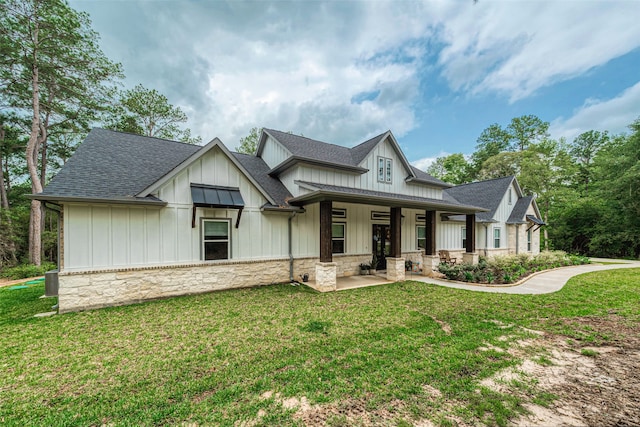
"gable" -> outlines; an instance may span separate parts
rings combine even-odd
[[[152,194],[172,205],[192,205],[190,184],[199,184],[237,188],[238,187],[247,207],[260,207],[269,201],[261,192],[226,154],[221,147],[216,146],[194,160],[181,171],[158,187]]]

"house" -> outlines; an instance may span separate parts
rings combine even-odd
[[[487,211],[476,213],[476,247],[479,253],[487,257],[498,255],[502,255],[526,253],[536,256],[540,251],[540,227],[546,224],[541,220],[541,215],[534,197],[524,195],[515,176],[499,178],[459,185],[445,190],[445,197],[451,197],[464,203],[482,207]],[[461,254],[464,250],[465,245],[466,227],[464,216],[456,215],[443,215],[443,234],[448,235],[459,235],[457,242],[447,242],[450,250]]]
[[[421,264],[426,275],[439,264],[437,249],[458,249],[466,262],[478,262],[477,241],[483,242],[476,220],[486,213],[498,215],[481,200],[472,203],[459,200],[449,185],[411,166],[390,130],[351,148],[331,144],[270,129],[263,129],[256,155],[233,153],[217,138],[202,146],[94,128],[62,169],[36,198],[60,213],[59,312],[129,303],[169,296],[298,280],[307,274],[310,286],[322,291],[335,290],[336,278],[358,273],[360,263],[369,263],[375,253],[378,265],[390,280],[404,280],[406,260]],[[465,242],[460,241],[460,221],[465,225]],[[516,214],[513,221],[523,220]]]

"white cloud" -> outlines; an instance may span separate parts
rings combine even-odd
[[[537,1],[423,2],[374,1],[325,2],[158,2],[152,1],[120,2],[86,2],[72,0],[72,6],[90,11],[96,29],[103,37],[103,48],[109,57],[124,64],[129,88],[138,83],[160,91],[189,114],[189,127],[207,141],[217,135],[231,148],[255,126],[273,127],[344,145],[352,145],[389,128],[400,139],[423,122],[417,113],[425,87],[439,84],[433,73],[440,73],[453,90],[479,95],[497,92],[515,100],[529,96],[538,89],[585,72],[640,46],[640,27],[635,22],[640,13],[640,1],[541,2]]]
[[[627,126],[640,117],[640,81],[614,98],[600,101],[592,99],[587,100],[583,106],[574,112],[573,116],[567,119],[561,118],[554,121],[550,127],[551,137],[556,138],[564,137],[571,142],[577,135],[589,130],[609,131],[614,134],[628,131]]]
[[[637,23],[637,18],[640,14],[640,2],[630,1],[539,2],[530,1],[494,2],[478,2],[474,7],[449,16],[447,21],[443,23],[442,37],[447,45],[440,54],[439,61],[443,68],[443,74],[454,89],[467,90],[477,93],[492,91],[503,93],[513,101],[527,97],[538,89],[562,80],[570,79],[631,51],[640,45],[640,27]]]

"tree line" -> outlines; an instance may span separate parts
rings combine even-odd
[[[24,194],[37,194],[70,157],[93,126],[192,143],[201,141],[184,127],[188,116],[178,107],[172,106],[166,97],[157,91],[139,85],[127,90],[122,89],[124,74],[121,64],[110,60],[99,48],[99,36],[91,27],[89,16],[70,7],[65,0],[0,0],[0,269],[22,263],[41,264],[42,260],[56,261],[56,217],[38,201],[27,199]],[[544,239],[546,247],[593,255],[639,257],[640,201],[638,185],[640,181],[640,120],[631,124],[629,133],[618,135],[594,131],[584,133],[571,142],[549,139],[549,124],[532,115],[515,118],[505,127],[493,123],[478,136],[476,151],[469,157],[457,153],[437,159],[428,169],[428,173],[454,184],[515,174],[525,192],[536,196],[546,223]],[[239,151],[250,153],[255,151],[259,130],[253,127],[247,137],[240,139]]]
[[[121,89],[124,76],[121,64],[112,61],[99,49],[99,36],[92,28],[88,14],[73,10],[65,0],[0,0],[0,268],[27,262],[40,266],[43,254],[48,261],[55,261],[55,222],[39,201],[25,199],[24,194],[40,192],[48,181],[67,160],[92,127],[97,126],[127,132],[194,143],[201,141],[182,126],[188,118],[180,108],[170,105],[166,97],[155,90],[138,85],[128,90]]]
[[[544,229],[544,248],[558,249],[590,256],[640,258],[640,118],[628,126],[630,131],[618,135],[592,130],[582,133],[571,141],[550,139],[548,124],[532,114],[514,118],[507,126],[492,124],[479,135],[474,152],[469,156],[458,153],[440,157],[428,167],[427,172],[452,184],[459,184],[511,175],[516,175],[525,195],[535,195],[546,225]]]

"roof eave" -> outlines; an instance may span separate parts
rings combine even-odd
[[[428,181],[427,180],[423,180],[419,178],[409,176],[405,180],[406,183],[413,184],[420,184],[432,186],[440,188],[451,188],[454,186],[453,185],[445,182],[441,183]]]
[[[327,190],[316,190],[304,195],[293,198],[289,202],[289,204],[302,206],[306,204],[324,201],[333,201],[351,203],[379,205],[383,206],[422,209],[426,209],[445,210],[464,214],[468,214],[485,211],[483,208],[466,205],[452,205],[445,202],[442,203],[430,201],[423,201],[400,199],[375,195],[369,195],[353,193],[346,193]]]
[[[337,169],[356,174],[363,174],[369,171],[368,169],[356,166],[332,163],[304,157],[296,156],[291,156],[276,166],[267,173],[271,176],[276,177],[286,170],[300,163],[324,167],[332,169]]]
[[[167,205],[167,202],[162,200],[155,200],[135,197],[129,198],[106,198],[84,197],[57,196],[53,195],[29,194],[24,197],[31,199],[42,201],[64,203],[78,203],[101,204],[113,204],[136,205],[152,206],[163,207]]]

